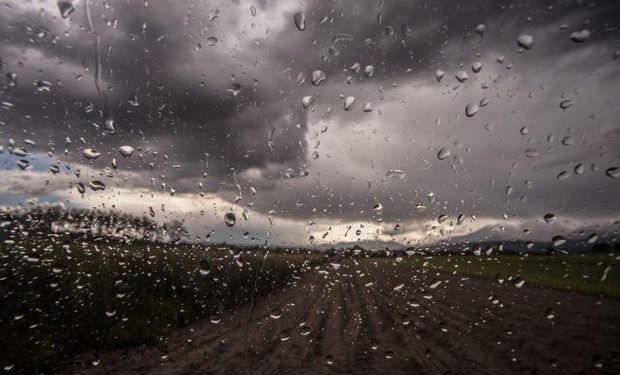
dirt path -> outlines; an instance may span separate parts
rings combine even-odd
[[[488,280],[434,274],[404,266],[393,266],[382,260],[376,262],[369,260],[356,264],[347,259],[337,271],[328,263],[318,271],[310,271],[292,285],[257,302],[251,320],[249,305],[224,315],[219,323],[200,322],[172,333],[160,344],[101,354],[98,366],[92,364],[93,356],[83,356],[61,373],[100,374],[419,374],[527,374],[620,373],[620,301],[604,299],[525,286],[521,288]]]

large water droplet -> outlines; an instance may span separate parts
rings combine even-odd
[[[435,71],[435,77],[438,83],[439,82],[440,82],[445,74],[445,72],[439,69]]]
[[[302,98],[302,102],[303,106],[305,109],[309,109],[312,105],[314,101],[314,98],[311,96],[306,96]]]
[[[232,227],[235,225],[236,221],[236,217],[234,213],[232,212],[227,212],[224,217],[224,222],[228,227]]]
[[[98,191],[105,190],[106,186],[103,182],[96,180],[95,181],[91,181],[89,184],[89,187],[94,191]]]
[[[303,31],[305,30],[306,26],[306,17],[304,12],[298,12],[294,14],[294,23],[298,30]]]
[[[344,110],[349,111],[352,109],[355,103],[356,98],[353,96],[347,96],[344,101]]]
[[[468,75],[466,71],[462,70],[460,71],[459,71],[455,74],[455,78],[460,82],[462,83],[466,81],[468,79]]]
[[[478,112],[479,108],[478,104],[474,103],[468,103],[466,106],[466,115],[467,117],[471,117],[475,115]]]
[[[119,153],[124,157],[130,157],[133,153],[135,148],[129,145],[124,145],[119,148]]]
[[[580,43],[587,41],[590,38],[591,34],[589,30],[588,29],[584,29],[580,31],[576,31],[570,34],[570,38],[573,42]]]
[[[311,81],[314,86],[318,86],[319,84],[325,80],[326,80],[327,76],[325,72],[321,70],[314,70],[312,73]]]
[[[534,37],[531,35],[527,34],[523,34],[518,37],[517,40],[518,45],[523,48],[528,50],[533,46],[534,42]]]
[[[69,17],[75,10],[76,9],[75,4],[75,0],[61,0],[56,2],[59,9],[62,18],[65,19]]]
[[[471,67],[473,72],[478,73],[481,71],[482,67],[482,63],[479,61],[475,61],[472,65]]]
[[[616,178],[620,177],[620,169],[616,167],[611,167],[606,170],[606,174],[607,176],[612,178]]]
[[[90,160],[94,160],[101,155],[100,154],[100,153],[91,148],[87,148],[82,151],[82,155],[87,159]]]
[[[450,150],[448,148],[444,147],[440,149],[437,155],[437,157],[439,160],[443,160],[450,156],[451,154]]]

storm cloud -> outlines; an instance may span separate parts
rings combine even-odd
[[[167,205],[166,214],[185,221],[196,238],[243,243],[252,237],[287,245],[331,244],[371,240],[404,244],[427,243],[450,238],[548,240],[554,235],[617,234],[619,218],[618,181],[612,168],[618,168],[620,125],[619,3],[610,0],[592,4],[580,1],[517,2],[505,1],[208,1],[75,1],[75,10],[63,19],[56,1],[5,1],[0,16],[0,58],[4,80],[0,87],[0,143],[5,153],[0,157],[0,204],[13,205],[33,200],[124,210],[141,215],[154,205]],[[75,185],[95,179],[105,181],[107,190],[77,195]],[[225,226],[221,217],[228,209],[249,217],[231,229]],[[314,70],[323,70],[327,78],[315,86],[311,81]],[[305,30],[295,27],[294,13],[305,14]],[[102,155],[88,161],[81,152],[90,147]],[[118,153],[123,144],[136,149],[130,158]],[[532,46],[517,43],[522,34],[534,37]],[[551,225],[541,219],[550,212],[559,219]],[[31,166],[22,172],[15,162],[28,159]],[[355,97],[353,107],[345,111],[345,97]],[[15,147],[26,148],[28,156],[15,155]],[[49,172],[52,165],[60,165],[60,173]],[[477,109],[466,115],[466,106]]]

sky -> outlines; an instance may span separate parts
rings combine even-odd
[[[69,206],[148,215],[152,207],[157,221],[183,220],[192,241],[313,247],[360,243],[369,246],[428,246],[439,241],[521,240],[550,242],[555,235],[585,239],[592,233],[616,237],[620,220],[619,186],[620,128],[620,4],[616,1],[377,1],[363,0],[313,1],[98,1],[0,0],[0,205],[9,206],[59,202]],[[94,191],[88,187],[93,180],[105,183],[105,189]],[[235,225],[227,226],[224,217],[230,211],[236,215]],[[119,148],[131,145],[130,157]],[[82,195],[78,190],[79,182],[87,187]]]

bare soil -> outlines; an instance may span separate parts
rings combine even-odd
[[[59,373],[84,374],[581,374],[620,374],[620,301],[528,286],[518,288],[507,282],[434,273],[381,260],[365,260],[357,263],[347,258],[337,270],[329,262],[317,270],[309,271],[291,285],[249,305],[224,313],[217,325],[208,320],[170,332],[161,343],[105,353],[89,353],[76,359]]]

